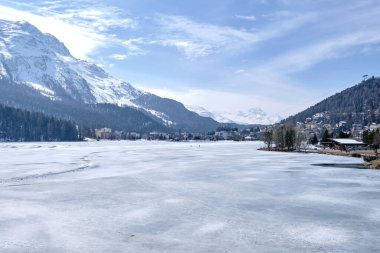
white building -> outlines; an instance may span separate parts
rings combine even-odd
[[[380,128],[380,124],[371,124],[369,128],[370,131],[373,131],[379,128]]]

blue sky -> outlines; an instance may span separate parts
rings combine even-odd
[[[93,62],[104,67],[109,73],[134,85],[162,96],[177,99],[185,104],[202,106],[211,111],[234,112],[259,107],[270,114],[278,114],[284,117],[302,110],[328,96],[359,82],[364,74],[379,76],[380,69],[380,7],[378,0],[238,0],[201,0],[183,1],[159,0],[93,1],[89,0],[71,1],[61,0],[39,1],[0,1],[0,19],[26,20],[35,25],[42,31],[51,33],[64,42],[74,56]]]

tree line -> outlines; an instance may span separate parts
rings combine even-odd
[[[278,125],[271,127],[265,128],[263,135],[263,140],[266,146],[266,150],[287,151],[300,150],[302,143],[306,141],[311,144],[316,144],[319,142],[317,136],[314,134],[310,139],[306,140],[306,137],[304,133],[296,130],[294,126],[289,124],[290,125]],[[373,149],[377,155],[380,148],[380,128],[375,130],[365,130],[363,133],[363,142]],[[322,133],[321,139],[321,143],[329,142],[329,139],[333,137],[332,133],[331,133],[325,128]],[[338,138],[342,138],[340,134]]]
[[[302,143],[306,138],[302,132],[297,132],[293,125],[280,125],[272,128],[266,128],[263,135],[264,137],[264,142],[268,150],[286,151],[290,151],[298,149],[299,150]]]
[[[41,113],[27,111],[6,106],[0,104],[0,140],[5,141],[76,141],[82,139],[81,135],[78,131],[77,126],[72,122],[66,120],[62,120],[52,117],[48,117]]]
[[[374,150],[376,155],[378,154],[378,149],[380,149],[380,130],[378,127],[378,129],[370,131],[371,130],[365,130],[363,133],[363,142],[367,144]]]

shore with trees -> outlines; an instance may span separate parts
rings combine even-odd
[[[289,124],[290,125],[277,125],[265,128],[263,135],[264,147],[260,148],[260,150],[284,152],[310,152],[330,155],[354,157],[362,157],[367,168],[380,169],[380,158],[379,154],[380,144],[380,129],[373,131],[365,131],[363,134],[363,142],[367,144],[372,149],[368,150],[356,150],[346,151],[334,149],[318,149],[318,150],[307,148],[308,145],[314,145],[318,143],[318,138],[314,135],[308,141],[302,132],[297,131],[293,125]],[[326,142],[329,138],[333,138],[326,128],[322,136],[321,143]]]
[[[265,129],[263,135],[263,140],[266,146],[261,150],[289,152],[292,151],[301,150],[302,143],[306,140],[305,136],[301,133],[296,131],[295,127],[291,125],[281,125],[273,127],[269,128],[269,127]]]

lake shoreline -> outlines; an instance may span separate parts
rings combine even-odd
[[[262,151],[279,152],[300,153],[306,153],[306,154],[310,153],[328,155],[339,156],[350,157],[359,158],[363,158],[363,162],[361,166],[357,165],[356,163],[354,167],[360,169],[380,169],[380,159],[376,159],[368,162],[364,160],[366,157],[370,157],[375,156],[374,152],[362,151],[352,152],[354,151],[345,152],[347,151],[333,150],[325,150],[327,149],[321,150],[306,150],[302,151],[302,150],[297,151],[295,150],[277,149],[259,148],[258,150]],[[328,166],[324,164],[321,164],[317,166],[331,167],[329,163],[329,166]],[[337,164],[336,167],[342,167]],[[312,164],[315,165],[317,164]]]

